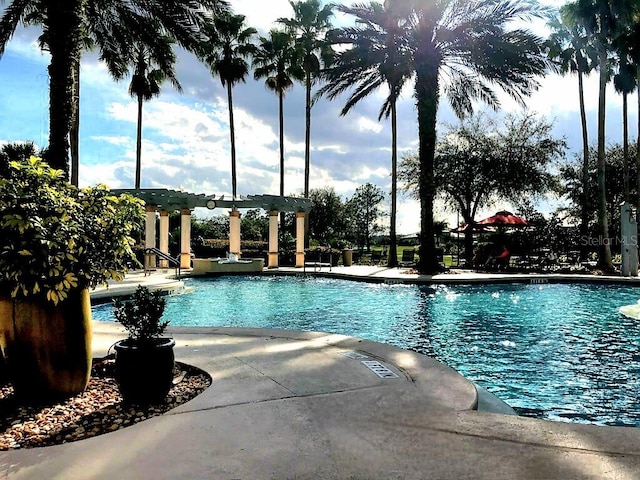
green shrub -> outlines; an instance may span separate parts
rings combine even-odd
[[[33,157],[26,161],[9,163],[12,170],[10,180],[0,179],[0,292],[15,298],[39,295],[56,304],[66,298],[72,289],[91,288],[110,279],[122,279],[129,263],[135,260],[132,248],[134,242],[131,235],[144,220],[143,202],[129,195],[114,196],[104,185],[80,190],[66,181],[62,171],[53,169],[39,158]]]
[[[129,334],[129,337],[137,342],[148,342],[153,339],[158,337],[164,333],[170,321],[161,321],[162,316],[166,305],[166,301],[161,295],[160,291],[150,292],[148,288],[140,285],[136,290],[130,300],[124,301],[118,298],[113,301],[115,318],[118,323],[122,324]]]

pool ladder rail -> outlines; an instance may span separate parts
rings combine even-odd
[[[150,267],[151,261],[149,261],[151,257],[155,255],[157,261],[158,258],[166,261],[171,265],[175,267],[176,274],[176,278],[180,279],[181,270],[180,265],[180,259],[172,257],[168,254],[154,247],[150,247],[145,249],[144,250],[145,259],[144,264],[144,270],[145,276],[150,274],[152,268]]]
[[[330,272],[332,269],[332,256],[331,247],[328,247],[327,251],[328,255],[328,262],[323,262],[323,254],[325,253],[320,247],[308,253],[313,253],[317,255],[317,261],[307,261],[306,258],[307,253],[305,251],[305,260],[303,266],[303,272],[307,273],[306,272],[307,266],[312,267],[314,272],[318,269],[322,270],[322,267],[328,267]]]

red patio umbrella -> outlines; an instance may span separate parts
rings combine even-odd
[[[499,211],[494,215],[485,219],[475,222],[479,225],[486,226],[497,226],[520,227],[524,227],[531,224],[525,219],[521,217],[517,216],[510,212],[506,211]]]

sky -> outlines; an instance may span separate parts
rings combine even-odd
[[[176,74],[184,90],[180,94],[167,82],[159,96],[145,103],[143,108],[142,187],[176,189],[219,196],[231,194],[231,173],[229,127],[226,91],[216,77],[191,54],[180,50]],[[345,117],[339,115],[347,96],[331,101],[320,99],[312,109],[310,188],[333,187],[343,200],[351,196],[357,187],[369,182],[379,186],[386,195],[383,209],[390,210],[391,133],[388,120],[377,121],[378,112],[387,92],[380,90],[359,104]],[[81,65],[80,136],[80,187],[102,183],[112,188],[130,188],[134,187],[137,110],[136,100],[128,95],[128,79],[115,83],[94,53],[84,54]],[[0,59],[0,143],[31,140],[40,148],[48,143],[48,54],[39,51],[36,40],[40,30],[20,26]],[[276,95],[265,87],[264,80],[254,80],[251,72],[244,84],[237,85],[233,91],[239,195],[279,194],[278,104]],[[566,138],[569,147],[567,159],[580,152],[581,144],[577,77],[551,74],[540,80],[542,87],[527,100],[527,108],[553,121],[555,135]],[[285,195],[301,195],[304,187],[304,87],[297,83],[286,95],[284,103],[285,127]],[[247,23],[263,34],[274,27],[276,18],[293,16],[288,0],[229,0],[235,12],[246,15]],[[410,84],[398,104],[398,135],[399,155],[417,151],[417,117]],[[622,138],[621,98],[609,87],[607,94],[607,144],[620,143]],[[398,233],[411,234],[419,231],[419,203],[401,195],[398,207]],[[585,94],[591,145],[596,143],[598,94],[596,74],[586,79]],[[438,117],[438,132],[457,121],[445,100],[441,99]],[[634,141],[637,134],[637,96],[629,98],[630,134]],[[455,227],[455,213],[440,206],[434,214]],[[507,97],[501,95],[502,107],[500,115],[522,109]],[[512,206],[499,202],[480,213],[480,217]],[[549,211],[557,202],[548,198],[538,206],[543,211]],[[537,34],[547,35],[540,21],[530,26]],[[348,17],[338,16],[333,23],[345,25],[351,21]],[[205,209],[196,209],[195,215],[201,218],[211,214]],[[561,0],[546,0],[547,4],[558,6]],[[212,214],[226,214],[217,208]]]

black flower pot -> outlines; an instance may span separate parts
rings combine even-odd
[[[168,338],[158,338],[145,342],[141,342],[130,339],[121,340],[114,345],[116,353],[115,366],[116,370],[115,374],[123,400],[127,403],[145,404],[158,403],[162,402],[168,393],[172,385],[174,364],[174,352],[175,340]]]

